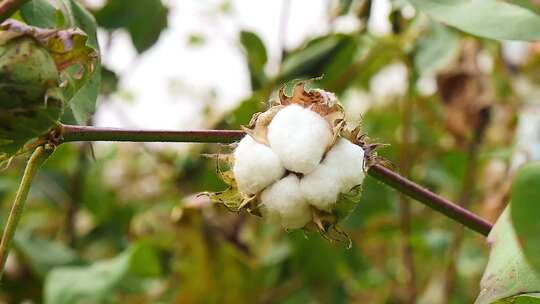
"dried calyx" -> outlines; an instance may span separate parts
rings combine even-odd
[[[368,166],[377,159],[374,150],[377,146],[368,144],[364,135],[360,135],[358,127],[352,128],[345,123],[343,110],[334,94],[320,89],[306,90],[304,81],[295,85],[291,96],[287,96],[282,88],[279,93],[279,101],[265,112],[255,114],[249,126],[244,128],[247,134],[236,146],[233,153],[227,157],[229,170],[219,172],[224,181],[231,186],[226,191],[209,194],[211,198],[234,210],[244,209],[251,213],[262,216],[286,229],[317,229],[324,235],[328,236],[330,232],[342,233],[337,224],[352,211],[358,201],[361,186]]]

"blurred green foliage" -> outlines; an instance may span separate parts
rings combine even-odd
[[[367,176],[358,206],[342,225],[352,241],[352,248],[301,231],[285,232],[247,214],[232,214],[222,206],[213,205],[196,193],[222,190],[225,185],[217,178],[215,162],[200,157],[200,153],[215,153],[222,150],[217,145],[195,146],[182,156],[170,150],[152,150],[137,144],[113,145],[93,159],[91,145],[60,145],[35,181],[0,289],[2,303],[282,303],[472,303],[480,291],[479,282],[489,257],[485,239],[468,231],[424,206],[411,202],[410,214],[403,216],[403,206],[409,201],[379,182]],[[238,33],[237,44],[244,55],[253,93],[213,125],[217,128],[235,128],[248,123],[252,113],[265,109],[265,102],[280,85],[295,79],[320,78],[314,84],[337,93],[351,118],[359,122],[372,141],[390,144],[378,152],[406,176],[494,221],[508,203],[512,145],[524,101],[519,80],[538,90],[538,64],[540,57],[538,44],[530,44],[522,62],[512,62],[503,56],[503,43],[484,38],[535,38],[538,32],[537,6],[531,1],[410,1],[415,7],[428,13],[406,13],[413,8],[403,1],[392,1],[392,32],[380,37],[367,29],[372,0],[329,1],[327,34],[308,39],[296,49],[285,49],[277,72],[271,72],[269,51],[257,33],[246,29]],[[126,30],[139,54],[151,48],[167,25],[168,9],[161,0],[109,0],[93,12],[100,28],[107,31]],[[104,67],[86,85],[62,121],[85,123],[90,120],[95,100],[92,94],[113,95],[123,77]],[[45,0],[31,0],[20,13],[24,21],[44,27],[69,26],[68,20]],[[493,250],[487,273],[501,273],[518,245],[504,221],[497,251]],[[18,159],[0,175],[1,213],[7,215],[24,161]],[[537,285],[533,280],[508,293],[490,293],[491,300],[533,290]],[[518,27],[495,24],[515,13],[526,16]],[[359,24],[349,31],[339,31],[337,24],[345,18],[353,18]],[[207,46],[197,32],[187,42],[201,48]],[[73,16],[81,13],[78,1],[65,1]],[[226,15],[234,8],[234,3],[225,1],[216,8]],[[536,225],[537,213],[528,213],[526,207],[520,216],[529,216],[530,226]],[[536,295],[519,295],[515,303],[530,303]],[[75,25],[91,32],[86,17]],[[404,81],[395,81],[395,74],[405,70]],[[388,83],[382,95],[376,92],[381,83]],[[406,261],[407,251],[412,252],[412,265]],[[526,263],[517,266],[530,270]]]

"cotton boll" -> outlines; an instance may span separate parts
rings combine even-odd
[[[348,140],[341,137],[327,154],[323,163],[324,164],[331,167],[339,173],[339,178],[341,185],[341,192],[344,193],[350,191],[355,186],[361,184],[365,176],[363,169],[364,155],[363,149],[359,146],[352,143]]]
[[[332,139],[332,132],[328,123],[318,114],[310,110],[297,105],[290,105],[279,111],[273,119],[268,128],[268,138],[271,148],[279,157],[286,168],[294,172],[306,174],[314,170],[316,166],[320,163],[321,159]]]
[[[311,212],[308,205],[301,192],[300,187],[300,180],[293,173],[273,184],[262,192],[261,197],[262,209],[263,215],[272,221],[279,221],[283,227],[287,229],[296,229],[301,228],[311,221]]]
[[[303,195],[306,199],[308,203],[320,210],[326,211],[330,212],[334,204],[335,204],[342,189],[341,179],[339,173],[335,167],[328,166],[323,163],[318,166],[315,170],[301,179],[300,183],[300,187]]]
[[[241,140],[234,152],[234,159],[233,172],[240,192],[251,194],[257,193],[272,183],[276,181],[284,175],[285,169],[282,165],[277,155],[267,146],[256,142],[252,137],[248,135]]]

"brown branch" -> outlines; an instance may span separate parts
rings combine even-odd
[[[405,178],[385,167],[377,164],[370,167],[368,174],[395,189],[422,203],[473,230],[483,235],[487,236],[492,228],[492,224],[468,210],[440,196]]]
[[[133,142],[185,142],[208,143],[231,143],[240,139],[245,135],[243,131],[233,130],[213,130],[179,131],[157,130],[138,130],[128,129],[106,128],[87,126],[61,125],[60,128],[61,142],[88,141],[110,141]]]
[[[212,130],[190,131],[158,131],[105,128],[80,126],[60,125],[59,130],[60,134],[63,138],[59,142],[92,141],[120,141],[143,142],[189,142],[212,143],[232,143],[242,138],[246,134],[242,131],[236,130]],[[471,229],[484,235],[488,234],[492,227],[490,223],[473,213],[430,191],[390,170],[381,165],[377,164],[369,167],[368,174],[395,189],[428,206]]]

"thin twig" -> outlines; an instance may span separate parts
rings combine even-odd
[[[29,1],[30,0],[5,0],[0,3],[0,23],[1,23],[12,16],[22,5]]]
[[[12,240],[23,211],[26,199],[28,195],[31,183],[41,164],[45,161],[52,151],[40,146],[34,150],[34,151],[27,163],[22,179],[17,192],[5,226],[0,244],[0,278],[2,276]]]
[[[88,141],[119,141],[142,142],[184,142],[217,143],[232,143],[242,138],[246,134],[242,131],[236,130],[212,130],[190,131],[159,131],[137,130],[106,128],[83,126],[60,125],[60,133],[63,137],[63,142]],[[471,229],[484,235],[488,234],[492,227],[490,223],[473,213],[432,192],[409,180],[381,165],[376,164],[370,167],[368,174],[395,189],[428,206]]]
[[[232,130],[208,130],[186,131],[145,130],[123,129],[86,126],[61,125],[61,131],[60,132],[64,142],[83,141],[113,141],[136,142],[186,142],[209,143],[231,143],[241,139],[244,135],[244,131]]]
[[[403,193],[450,218],[483,235],[487,236],[492,227],[492,224],[468,210],[434,193],[411,181],[403,177],[389,169],[381,165],[374,165],[369,168],[368,174],[398,191]]]

